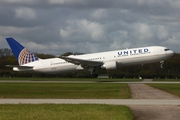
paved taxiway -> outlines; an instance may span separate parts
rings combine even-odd
[[[103,104],[120,105],[180,105],[180,100],[162,100],[140,99],[0,99],[0,104],[48,104],[46,103],[51,104]]]

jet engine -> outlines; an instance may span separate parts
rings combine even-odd
[[[117,69],[117,62],[115,61],[107,61],[109,62],[106,62],[100,67],[107,70],[113,70]]]

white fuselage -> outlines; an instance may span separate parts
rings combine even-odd
[[[115,67],[118,68],[121,66],[128,65],[144,64],[147,63],[152,63],[162,61],[171,57],[174,53],[174,52],[170,50],[165,47],[157,46],[150,46],[152,47],[147,47],[128,49],[120,50],[104,52],[88,54],[80,55],[71,55],[70,57],[84,60],[93,61],[97,61],[102,62],[102,64],[101,68],[110,69],[114,67],[111,67],[111,64],[115,62],[117,66]],[[34,68],[28,68],[22,69],[14,67],[13,70],[18,71],[34,71],[48,73],[58,73],[74,71],[78,70],[82,70],[84,68],[80,66],[82,65],[76,65],[72,63],[66,61],[60,58],[53,58],[49,59],[42,59],[38,61],[33,62],[26,64],[22,65],[25,66],[30,66]],[[106,66],[107,64],[108,66],[108,67]]]

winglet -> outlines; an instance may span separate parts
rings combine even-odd
[[[15,57],[19,64],[20,65],[26,64],[32,62],[39,60],[39,58],[35,56],[35,55],[30,52],[23,46],[14,39],[12,38],[6,38],[7,41]]]

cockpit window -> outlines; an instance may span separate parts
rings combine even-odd
[[[164,49],[164,51],[169,51],[171,49]]]

